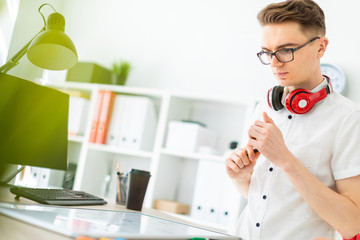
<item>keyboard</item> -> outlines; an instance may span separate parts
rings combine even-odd
[[[108,203],[101,198],[82,191],[77,191],[66,189],[59,189],[39,188],[35,188],[19,187],[15,186],[10,188],[10,192],[16,195],[16,199],[23,197],[43,204],[58,205],[68,206],[87,205],[102,205]]]

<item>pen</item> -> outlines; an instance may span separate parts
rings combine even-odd
[[[118,196],[118,201],[121,201],[121,196],[120,183],[121,185],[120,178],[121,180],[120,175],[121,177],[120,168],[120,162],[117,162],[117,170],[118,180],[119,178],[117,187],[118,189],[117,188]]]
[[[254,148],[253,149],[253,150],[255,154],[259,152],[258,149]],[[246,154],[248,155],[247,151]]]

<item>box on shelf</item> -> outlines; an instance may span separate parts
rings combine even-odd
[[[214,148],[216,143],[216,133],[200,124],[196,122],[180,121],[171,121],[169,124],[167,137],[166,144],[166,148],[170,150],[180,151],[187,152],[197,152],[199,149],[199,147],[205,147]]]
[[[66,78],[66,81],[81,82],[90,83],[94,83],[111,84],[111,76],[112,74],[110,70],[99,65],[94,63],[80,62],[79,61],[76,65],[68,70]]]
[[[156,199],[154,203],[154,208],[158,210],[161,210],[178,214],[185,214],[185,215],[189,213],[190,206],[189,205],[173,201],[168,200]]]

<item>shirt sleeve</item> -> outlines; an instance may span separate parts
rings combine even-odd
[[[335,181],[336,180],[347,178],[355,176],[360,175],[360,110],[358,109],[346,117],[340,126],[338,132],[336,136],[334,150],[333,158],[331,164],[332,169]]]

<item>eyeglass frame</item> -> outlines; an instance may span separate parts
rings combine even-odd
[[[290,62],[294,60],[294,52],[306,46],[312,42],[316,40],[322,38],[318,36],[313,38],[307,42],[295,48],[286,48],[280,49],[274,52],[268,52],[261,50],[261,51],[257,53],[257,55],[261,63],[265,65],[270,65],[271,63],[272,62],[266,63],[264,63],[261,58],[261,54],[265,53],[270,54],[270,59],[272,59],[274,55],[278,61],[282,63],[285,63]],[[277,55],[278,51],[289,50],[292,52],[292,59],[287,61],[281,61]]]

